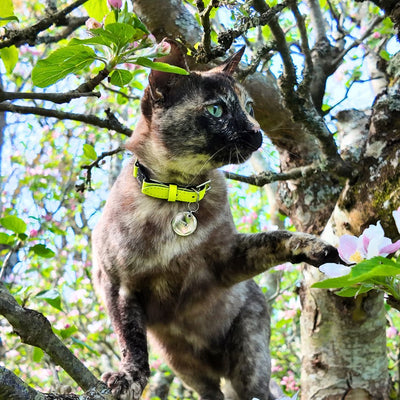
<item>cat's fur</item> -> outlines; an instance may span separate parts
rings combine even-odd
[[[202,400],[241,399],[270,400],[269,315],[262,292],[251,278],[275,265],[288,261],[295,262],[305,261],[314,265],[338,260],[336,249],[310,235],[281,231],[252,234],[238,234],[235,228],[228,203],[225,179],[217,168],[228,163],[238,163],[247,159],[261,144],[260,128],[248,106],[249,96],[231,76],[242,56],[238,53],[222,65],[210,71],[183,76],[153,71],[141,103],[142,116],[127,146],[144,167],[151,178],[163,182],[185,185],[197,185],[210,180],[211,188],[200,202],[196,214],[198,229],[187,237],[178,236],[172,229],[171,221],[178,212],[187,210],[188,204],[152,198],[141,193],[138,180],[132,175],[133,161],[126,166],[113,187],[101,218],[93,233],[94,280],[96,286],[102,293],[119,342],[122,358],[119,372],[108,373],[102,376],[117,398],[125,400],[139,399],[149,377],[147,334],[152,338],[168,364],[185,383],[198,392]],[[177,46],[171,42],[172,51],[162,60],[185,68],[184,57]],[[204,106],[220,103],[224,114],[219,118],[210,114]],[[225,378],[230,394],[225,397],[220,388],[220,378]]]

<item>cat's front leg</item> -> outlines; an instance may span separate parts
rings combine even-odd
[[[119,371],[106,373],[102,376],[102,380],[107,384],[115,398],[119,400],[139,400],[144,389],[147,384],[150,373],[148,361],[148,357],[146,331],[143,311],[137,301],[134,294],[124,292],[120,287],[109,282],[103,282],[102,286],[107,308],[109,312],[114,330],[116,334],[120,348],[121,354],[121,359]]]
[[[219,274],[222,281],[229,284],[233,284],[253,277],[276,265],[288,262],[296,263],[305,262],[317,267],[327,262],[341,263],[337,249],[313,235],[301,233],[285,231],[274,231],[255,234],[237,234],[234,238],[234,242],[227,259],[222,267],[218,269],[217,274]]]

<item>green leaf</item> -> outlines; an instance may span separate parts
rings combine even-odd
[[[40,244],[38,244],[33,246],[29,249],[31,250],[37,255],[44,258],[51,258],[55,256],[55,253],[50,249],[45,246],[46,245]]]
[[[0,244],[8,244],[14,239],[11,236],[3,232],[0,232]]]
[[[113,41],[107,40],[103,37],[98,36],[94,36],[94,37],[83,39],[74,38],[69,41],[68,46],[81,45],[103,45],[110,46],[112,42]]]
[[[100,356],[99,352],[97,352],[94,348],[82,341],[74,337],[71,337],[71,338],[73,342],[81,347],[85,347],[86,348],[92,353],[98,356]]]
[[[37,362],[38,363],[40,362],[44,355],[44,353],[42,349],[38,347],[35,346],[33,350],[33,361]]]
[[[144,57],[139,57],[133,61],[136,64],[156,70],[160,71],[165,72],[173,73],[183,75],[189,75],[189,72],[182,68],[165,63],[161,62],[157,62],[151,61],[151,60]]]
[[[7,216],[0,219],[0,223],[4,228],[12,231],[15,233],[20,234],[18,233],[23,233],[26,231],[27,227],[26,223],[21,219],[15,216]]]
[[[6,25],[1,22],[4,21],[8,21],[5,23],[9,23],[7,22],[12,21],[19,22],[19,19],[14,15],[12,15],[8,17],[0,17],[0,25]]]
[[[39,87],[46,87],[57,82],[71,73],[77,73],[93,62],[96,58],[96,54],[92,48],[84,45],[74,45],[58,49],[51,53],[46,59],[40,60],[38,62],[32,70],[32,80],[34,84]]]
[[[370,285],[365,285],[349,287],[344,288],[336,292],[334,293],[342,297],[354,297],[360,294],[365,293],[373,289],[374,287],[372,284]]]
[[[362,282],[376,277],[395,276],[400,274],[400,265],[393,261],[389,259],[382,257],[376,257],[364,261],[352,267],[350,274],[351,280],[354,282]]]
[[[117,86],[122,87],[126,85],[131,81],[133,76],[132,75],[130,71],[119,69],[115,69],[110,76],[110,83]]]
[[[0,21],[0,26],[6,25],[9,22],[10,18],[14,17],[14,11],[13,4],[12,0],[1,0],[0,13],[1,20]]]
[[[61,297],[59,293],[56,289],[51,289],[49,290],[39,292],[35,297],[37,297],[36,298],[45,300],[48,304],[60,311],[63,311],[61,305]]]
[[[350,275],[346,275],[346,276],[328,279],[318,282],[314,283],[312,286],[314,288],[322,288],[326,289],[331,288],[342,288],[340,287],[350,286],[354,284],[355,283],[350,280]]]
[[[90,17],[94,18],[98,21],[102,21],[104,17],[109,11],[106,0],[89,0],[83,5],[87,12],[89,16]]]
[[[391,58],[389,53],[386,50],[382,49],[379,53],[380,57],[385,60],[388,61],[390,61]]]
[[[84,144],[83,146],[83,150],[84,154],[88,159],[92,160],[96,160],[97,158],[97,154],[93,146],[89,144]]]
[[[59,333],[63,339],[65,339],[71,337],[74,333],[78,332],[78,330],[76,326],[72,325],[67,328],[59,330]]]
[[[115,22],[107,25],[104,28],[92,29],[91,32],[107,41],[111,41],[113,43],[120,49],[127,45],[135,40],[136,29],[130,25],[122,23]]]

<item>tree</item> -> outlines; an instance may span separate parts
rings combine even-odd
[[[151,32],[159,43],[165,36],[179,40],[188,48],[190,67],[206,68],[238,45],[247,44],[247,59],[238,77],[254,99],[256,117],[271,142],[253,162],[256,173],[249,174],[247,169],[227,173],[227,178],[266,188],[276,199],[260,199],[290,218],[296,229],[321,235],[334,243],[344,234],[360,235],[365,228],[379,220],[391,239],[399,237],[390,212],[400,207],[399,120],[400,109],[398,44],[400,5],[395,1],[293,1],[212,1],[135,0],[131,4],[139,22],[128,9],[110,12],[104,0],[77,0],[66,5],[50,0],[45,4],[21,2],[6,0],[0,7],[3,29],[1,33],[0,54],[3,61],[0,123],[3,154],[2,201],[2,277],[20,305],[14,300],[4,285],[0,287],[0,310],[24,342],[37,347],[24,347],[17,355],[22,378],[44,390],[51,380],[28,375],[28,360],[47,365],[60,382],[74,385],[54,364],[61,365],[78,385],[89,391],[87,399],[108,395],[96,379],[116,358],[108,325],[93,328],[94,320],[105,320],[102,308],[90,301],[90,255],[87,248],[89,231],[107,193],[100,183],[108,177],[98,167],[108,167],[110,177],[121,162],[124,136],[130,136],[145,79],[144,67],[165,68],[150,61],[160,50],[146,36]],[[310,287],[322,277],[317,270],[306,267],[299,291],[301,302],[301,399],[386,399],[399,397],[398,377],[389,374],[386,341],[386,321],[397,321],[394,314],[385,315],[385,296],[374,290],[343,298],[331,291]],[[0,398],[30,399],[37,394],[7,369],[0,366]],[[68,353],[39,313],[20,307],[28,305],[49,315],[48,305],[54,309],[57,317],[52,329],[93,368],[94,376]],[[135,31],[108,28],[109,37],[91,17],[110,25],[125,12],[124,21]],[[277,273],[264,277],[269,299],[282,294]],[[250,218],[253,231],[270,222],[266,217]],[[18,339],[8,336],[2,351],[18,348]],[[101,49],[120,40],[111,55]],[[276,341],[271,344],[292,349],[288,343]],[[0,321],[2,336],[11,330]],[[59,394],[57,398],[77,398],[70,394]],[[252,206],[265,213],[264,203]],[[258,189],[248,189],[260,201]],[[103,353],[101,363],[90,361]],[[122,56],[122,47],[131,55],[127,59]],[[40,91],[31,81],[39,86],[54,85]],[[296,362],[293,353],[286,362]],[[240,198],[238,190],[231,194]],[[77,191],[73,189],[78,176]]]

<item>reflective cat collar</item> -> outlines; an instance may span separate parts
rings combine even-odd
[[[138,181],[141,186],[141,192],[151,197],[167,200],[170,202],[181,201],[179,202],[195,203],[203,199],[206,193],[210,188],[210,181],[205,182],[197,186],[182,187],[175,184],[165,184],[148,178],[144,170],[144,168],[137,160],[134,165],[133,175]]]

